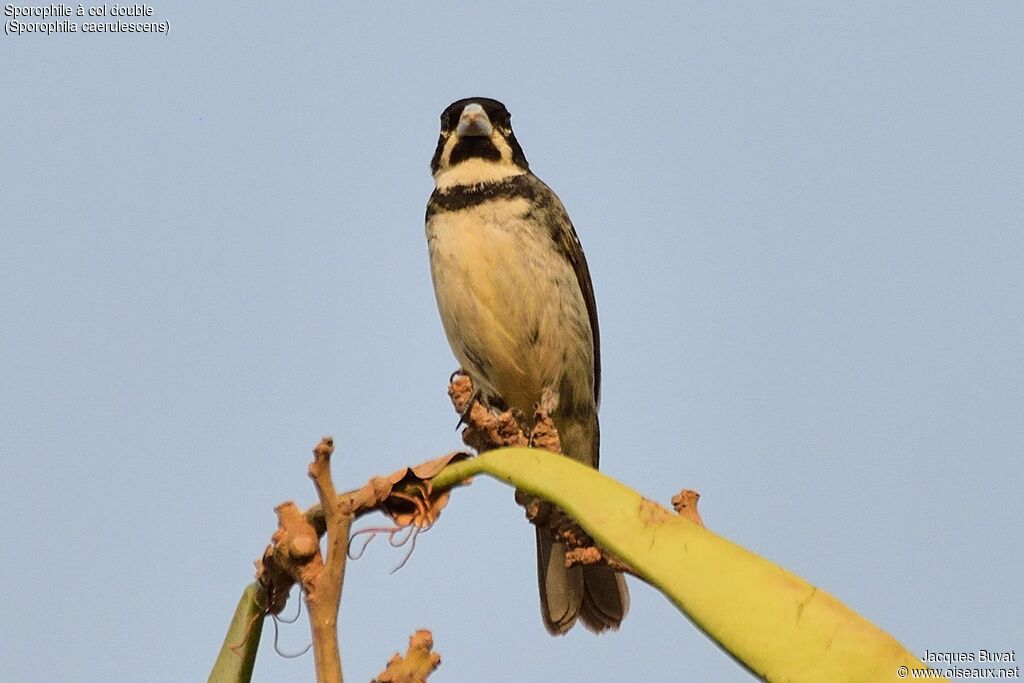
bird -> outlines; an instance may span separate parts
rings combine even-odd
[[[431,273],[439,314],[452,352],[484,401],[492,407],[514,409],[530,416],[539,405],[553,418],[565,456],[595,468],[599,462],[600,342],[594,290],[582,247],[564,206],[555,193],[533,173],[511,127],[511,116],[504,104],[491,98],[473,97],[452,102],[441,114],[439,139],[430,165],[435,187],[427,203],[425,223]],[[595,633],[618,628],[629,609],[629,595],[623,576],[604,565],[565,567],[566,547],[540,528],[536,530],[538,582],[543,624],[551,635],[566,634],[578,620]]]

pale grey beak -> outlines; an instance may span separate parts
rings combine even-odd
[[[492,132],[492,126],[486,113],[482,107],[478,104],[473,103],[466,106],[462,112],[456,130],[456,134],[461,137],[470,137],[474,136],[489,137]]]

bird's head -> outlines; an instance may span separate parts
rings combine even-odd
[[[479,184],[525,173],[529,170],[528,162],[512,130],[510,113],[501,102],[489,98],[475,97],[457,101],[448,106],[441,115],[439,140],[431,164],[432,172],[439,187],[454,185]]]

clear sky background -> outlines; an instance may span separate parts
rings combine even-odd
[[[154,19],[170,21],[170,35],[0,36],[0,513],[2,519],[0,681],[205,681],[237,599],[275,526],[274,504],[316,500],[305,472],[311,449],[324,433],[337,439],[335,478],[344,487],[461,446],[445,391],[453,361],[435,309],[422,227],[440,111],[454,99],[480,94],[505,101],[533,170],[558,192],[574,220],[593,271],[603,341],[602,469],[663,503],[682,486],[699,490],[706,525],[827,589],[914,651],[1024,650],[1023,485],[1024,473],[1024,5],[1012,2],[804,3],[325,3],[232,5],[154,2]],[[419,627],[430,627],[444,660],[437,681],[751,680],[653,589],[632,581],[633,608],[620,633],[596,637],[577,627],[566,638],[548,638],[539,619],[532,531],[504,485],[482,479],[458,494],[402,571],[390,574],[405,553],[379,541],[350,566],[342,602],[341,645],[348,678],[366,682]],[[269,623],[256,681],[312,681],[313,654],[291,661],[273,653]],[[296,652],[310,641],[306,617],[281,631],[281,649]]]

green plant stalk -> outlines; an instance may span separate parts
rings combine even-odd
[[[639,493],[604,475],[567,458],[536,449],[514,448],[497,450],[449,466],[433,479],[434,488],[445,488],[474,475],[483,473],[558,504],[603,548],[635,569],[638,575],[661,591],[696,625],[753,674],[765,681],[851,683],[873,683],[906,680],[899,668],[924,669],[924,664],[884,631],[865,620],[828,593],[763,558],[643,498]]]
[[[245,588],[240,598],[233,618],[207,683],[248,683],[251,679],[265,615],[261,605],[266,605],[266,597],[261,586],[256,581]]]

